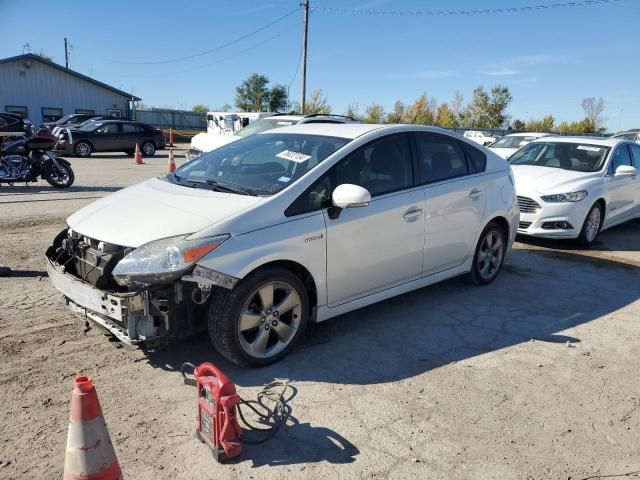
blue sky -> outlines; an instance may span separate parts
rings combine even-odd
[[[609,4],[531,12],[457,16],[371,16],[314,12],[310,18],[308,89],[322,88],[336,113],[344,113],[349,103],[358,104],[360,111],[374,101],[390,109],[397,99],[409,104],[423,92],[447,102],[458,88],[468,101],[475,86],[502,83],[511,89],[514,99],[509,112],[515,118],[540,117],[551,112],[559,121],[582,119],[581,99],[588,96],[604,97],[607,107],[605,112],[609,129],[640,127],[640,35],[640,0],[620,0]],[[293,14],[260,33],[228,47],[187,60],[161,64],[126,64],[121,62],[160,62],[196,54],[219,46],[255,30],[297,8],[300,0],[143,1],[74,2],[70,1],[0,0],[0,58],[21,54],[26,43],[53,56],[56,62],[64,64],[63,37],[67,36],[72,44],[71,68],[141,97],[146,105],[188,108],[200,102],[213,108],[234,101],[234,87],[253,72],[265,73],[273,83],[291,84],[291,98],[299,100],[300,75],[294,76],[300,55],[302,35],[302,11]],[[383,10],[444,10],[485,9],[557,3],[564,0],[311,0],[311,6]]]

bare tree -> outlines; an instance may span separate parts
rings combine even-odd
[[[606,119],[602,115],[605,109],[605,101],[601,98],[590,97],[583,99],[581,104],[585,114],[585,120],[592,126],[594,131],[597,131],[603,129]]]
[[[322,89],[317,89],[312,92],[311,98],[307,100],[305,108],[305,114],[331,114],[332,109],[323,93]]]

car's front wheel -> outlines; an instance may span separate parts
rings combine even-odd
[[[87,158],[91,155],[92,151],[92,146],[88,142],[82,141],[78,141],[75,145],[73,150],[75,155],[82,158]]]
[[[600,201],[599,203],[594,204],[587,215],[583,224],[580,234],[577,241],[584,246],[591,246],[594,242],[601,229],[602,223],[602,207]]]
[[[470,277],[472,282],[477,285],[485,285],[493,282],[498,275],[502,267],[507,248],[505,234],[502,228],[494,222],[490,222],[483,231],[478,242],[474,256],[473,263],[470,273]]]
[[[307,292],[301,280],[291,272],[281,267],[269,267],[250,274],[232,290],[219,292],[214,299],[210,311],[208,324],[210,338],[215,348],[230,361],[243,366],[261,366],[277,361],[288,353],[303,334],[307,324],[309,315],[309,301]]]
[[[143,156],[148,157],[152,156],[155,154],[156,148],[153,142],[147,141],[143,143],[141,147],[141,151]]]

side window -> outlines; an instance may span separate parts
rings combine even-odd
[[[311,212],[322,209],[327,208],[331,205],[331,199],[332,185],[331,181],[332,171],[330,170],[317,180],[285,210],[285,217],[293,216]]]
[[[409,136],[401,135],[383,139],[364,147],[338,163],[335,167],[335,172],[334,176],[335,186],[346,183],[358,185],[368,190],[373,197],[407,188],[413,185],[412,165],[409,142]]]
[[[128,133],[142,132],[142,128],[134,124],[123,124],[122,126],[123,132]]]
[[[609,169],[609,174],[613,175],[616,171],[619,166],[624,165],[633,166],[629,150],[626,145],[619,145],[614,152],[612,160]]]
[[[443,135],[431,134],[420,134],[415,136],[418,160],[420,167],[420,179],[421,183],[431,183],[468,174],[468,169],[465,154],[460,143],[456,140]]]
[[[640,169],[640,146],[635,145],[631,145],[630,148],[632,154],[634,166],[639,169]]]
[[[479,149],[472,146],[466,143],[461,143],[462,147],[466,154],[468,162],[469,173],[480,173],[486,171],[486,166],[487,158],[484,152]]]
[[[111,123],[103,125],[100,129],[98,133],[108,134],[119,133],[121,130],[121,125],[117,123]]]

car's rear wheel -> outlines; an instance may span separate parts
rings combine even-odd
[[[85,141],[78,141],[74,146],[74,154],[79,157],[84,158],[86,158],[90,156],[92,152],[92,145]]]
[[[294,273],[279,267],[269,267],[251,274],[240,282],[233,290],[219,292],[214,299],[210,312],[208,322],[210,338],[215,348],[230,361],[243,366],[262,366],[279,360],[291,350],[303,334],[308,321],[308,295],[303,283]]]
[[[505,234],[502,228],[494,222],[490,222],[483,231],[478,242],[474,256],[473,263],[470,273],[470,278],[473,283],[477,285],[485,285],[493,282],[498,275],[502,267],[507,248]]]
[[[141,152],[143,156],[148,157],[152,156],[155,154],[156,148],[152,141],[146,141],[142,144],[141,148]]]
[[[584,246],[589,246],[594,243],[602,227],[602,204],[598,201],[590,210],[586,217],[581,230],[578,240],[579,243]]]

